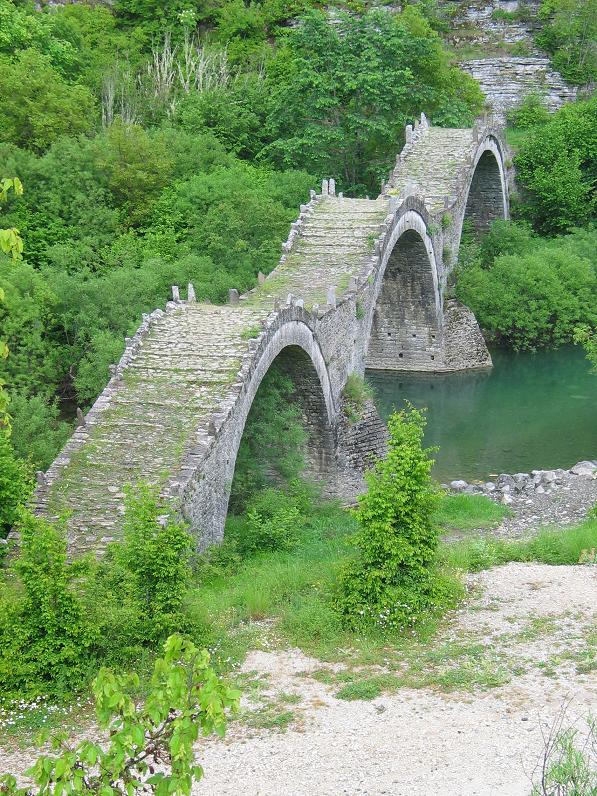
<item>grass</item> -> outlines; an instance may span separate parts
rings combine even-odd
[[[483,495],[456,494],[444,496],[434,517],[436,524],[446,531],[466,531],[489,528],[496,526],[505,518],[512,515],[512,511],[504,505],[495,502]]]
[[[453,569],[468,571],[478,571],[510,562],[535,562],[556,565],[568,565],[577,564],[584,551],[589,550],[597,545],[597,520],[590,519],[577,526],[560,530],[556,528],[541,530],[534,538],[514,541],[488,537],[466,540],[443,546],[440,551],[440,558],[444,565]]]
[[[244,560],[235,560],[221,570],[204,570],[187,598],[186,613],[190,624],[202,638],[198,639],[210,647],[217,662],[225,670],[243,660],[248,649],[280,645],[295,646],[323,660],[345,661],[351,665],[367,665],[384,660],[388,643],[396,650],[403,641],[409,649],[418,644],[426,645],[437,629],[441,616],[430,616],[410,634],[393,633],[383,628],[353,632],[346,630],[334,608],[334,591],[339,569],[352,553],[349,537],[356,529],[356,522],[351,514],[334,505],[327,505],[318,510],[300,533],[296,545],[290,549],[257,554]],[[440,545],[438,557],[441,570],[450,573],[476,571],[513,561],[536,561],[548,564],[576,564],[584,550],[597,546],[597,520],[588,520],[577,527],[561,530],[545,529],[532,539],[512,541],[488,537],[477,537]],[[444,497],[435,519],[445,528],[460,530],[490,526],[501,519],[506,509],[481,496]],[[462,678],[471,675],[466,666]],[[541,632],[538,626],[528,632]]]

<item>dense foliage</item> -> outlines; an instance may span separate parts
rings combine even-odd
[[[429,476],[433,461],[422,445],[425,418],[421,411],[412,409],[392,414],[388,421],[389,438],[387,455],[366,475],[367,492],[360,496],[356,516],[360,526],[354,540],[358,553],[344,568],[340,576],[338,607],[346,622],[353,627],[372,625],[395,631],[414,624],[440,604],[449,601],[451,584],[434,568],[439,536],[431,517],[439,499]]]
[[[129,796],[136,792],[153,793],[157,796],[189,796],[193,782],[202,779],[204,769],[195,762],[194,744],[200,735],[224,735],[228,710],[237,711],[240,693],[219,680],[211,665],[208,652],[198,650],[193,643],[175,634],[165,641],[163,657],[156,659],[145,704],[138,704],[135,693],[139,685],[139,676],[117,674],[103,667],[92,684],[99,726],[107,732],[106,743],[84,740],[73,749],[65,733],[52,736],[53,754],[41,756],[27,772],[37,789],[17,787],[16,779],[10,775],[0,776],[0,791],[11,796],[48,796],[57,793]]]
[[[162,521],[168,510],[148,487],[141,487],[127,496],[124,541],[113,546],[101,563],[88,559],[68,560],[65,528],[22,511],[18,522],[19,552],[10,563],[0,589],[0,693],[33,697],[40,695],[59,695],[82,687],[102,663],[128,663],[150,645],[185,627],[182,615],[182,602],[188,583],[191,541],[184,527],[172,521]]]
[[[530,221],[539,232],[550,235],[566,232],[576,226],[582,226],[595,219],[597,211],[597,97],[587,101],[572,103],[564,106],[545,122],[532,128],[529,134],[523,140],[514,162],[522,195],[518,213]]]
[[[543,0],[539,12],[539,16],[543,22],[537,37],[537,43],[552,55],[552,65],[571,83],[581,85],[593,83],[597,78],[597,0]]]
[[[463,253],[462,261],[466,263],[460,270],[457,283],[457,296],[473,309],[482,327],[502,342],[518,350],[573,342],[576,328],[580,325],[597,326],[597,231],[594,227],[550,240],[543,239],[535,235],[528,226],[519,223],[497,222],[482,243]]]
[[[422,110],[427,112],[436,123],[448,126],[469,126],[483,104],[478,85],[449,64],[438,36],[414,7],[395,18],[380,10],[360,16],[341,15],[336,24],[330,25],[324,13],[312,13],[286,42],[271,64],[266,82],[269,86],[271,98],[268,110],[267,127],[272,142],[264,148],[264,156],[281,167],[304,167],[316,174],[328,174],[339,179],[339,187],[353,191],[376,190],[388,167],[406,122]]]

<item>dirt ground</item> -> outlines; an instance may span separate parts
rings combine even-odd
[[[233,794],[305,796],[315,794],[386,794],[416,796],[524,796],[530,793],[532,774],[541,757],[545,735],[565,704],[565,725],[577,725],[581,736],[586,732],[585,717],[597,713],[597,679],[593,666],[586,663],[595,635],[597,596],[597,568],[587,566],[563,567],[529,564],[511,564],[474,575],[475,597],[456,614],[445,633],[449,639],[475,639],[487,648],[487,656],[477,661],[477,667],[496,665],[508,682],[493,688],[477,687],[443,692],[436,687],[416,689],[408,688],[368,701],[344,701],[333,696],[339,686],[327,685],[305,675],[320,670],[323,664],[296,651],[251,653],[244,665],[245,671],[259,673],[267,683],[265,696],[294,693],[302,700],[292,708],[295,719],[286,731],[252,730],[233,724],[225,742],[204,742],[197,754],[207,774],[195,791],[213,796]]]

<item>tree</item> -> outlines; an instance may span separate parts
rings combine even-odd
[[[551,54],[553,66],[571,83],[582,85],[591,83],[597,79],[597,0],[543,0],[539,13],[540,18],[545,22],[537,38],[538,44]]]
[[[337,606],[347,624],[352,627],[371,626],[384,630],[396,631],[413,624],[446,598],[445,585],[434,566],[439,534],[431,519],[438,497],[429,476],[433,461],[422,445],[425,417],[419,410],[411,409],[390,415],[388,422],[389,439],[387,455],[366,476],[367,492],[361,496],[355,514],[360,526],[354,540],[358,553],[341,571]]]
[[[533,349],[541,346],[554,347],[572,341],[576,327],[581,324],[597,325],[597,272],[594,265],[594,252],[597,245],[597,232],[580,230],[571,235],[548,241],[538,238],[532,246],[528,243],[521,253],[500,254],[491,264],[473,263],[459,273],[457,285],[457,296],[472,309],[483,328],[514,349]]]
[[[289,33],[267,70],[266,84],[270,98],[266,130],[270,142],[261,155],[279,167],[303,168],[320,176],[334,176],[345,190],[375,192],[403,140],[404,124],[424,111],[445,125],[469,125],[482,106],[482,95],[472,79],[449,64],[438,36],[415,8],[410,8],[395,16],[379,9],[362,15],[340,15],[337,24],[330,25],[326,13],[313,12],[306,16],[301,25]]]
[[[165,642],[163,656],[156,660],[148,694],[143,704],[138,705],[133,693],[140,687],[137,675],[119,675],[104,667],[92,683],[99,725],[108,732],[104,743],[85,740],[73,749],[64,733],[51,739],[55,755],[42,755],[26,773],[34,780],[35,788],[18,788],[14,776],[0,776],[0,791],[9,796],[50,796],[61,793],[107,796],[131,796],[135,793],[154,793],[158,796],[190,796],[193,781],[202,779],[204,769],[195,763],[193,746],[200,734],[205,736],[214,733],[223,736],[226,728],[226,710],[238,710],[240,692],[229,687],[217,677],[206,650],[199,651],[192,642],[174,634]]]
[[[49,57],[33,49],[19,51],[13,59],[0,55],[0,92],[2,112],[2,123],[0,127],[0,141],[13,143],[37,151],[43,151],[61,135],[75,135],[88,132],[96,125],[96,111],[94,97],[86,87],[67,83],[52,64]]]
[[[514,161],[517,171],[517,179],[522,189],[522,202],[518,213],[532,222],[536,230],[549,235],[565,232],[576,226],[583,226],[596,216],[597,196],[595,189],[597,182],[597,97],[590,100],[568,104],[555,113],[549,122],[533,129],[524,140]]]

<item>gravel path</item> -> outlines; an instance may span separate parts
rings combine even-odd
[[[595,632],[597,585],[597,570],[593,567],[553,567],[542,565],[510,564],[475,576],[476,597],[453,617],[443,639],[476,640],[486,646],[487,655],[474,663],[480,668],[497,664],[508,669],[509,682],[487,691],[480,688],[443,693],[436,688],[402,689],[391,695],[383,695],[370,702],[343,701],[333,696],[339,686],[327,686],[305,675],[325,665],[296,651],[251,653],[244,666],[245,671],[256,671],[266,680],[269,697],[277,692],[301,694],[302,700],[294,709],[296,721],[286,732],[255,731],[234,723],[225,742],[205,741],[198,754],[207,774],[195,791],[216,796],[247,794],[297,796],[349,794],[402,794],[410,796],[523,796],[531,791],[530,779],[543,747],[542,734],[568,701],[567,723],[582,722],[582,718],[597,711],[597,680],[580,662],[587,654],[587,639]]]

